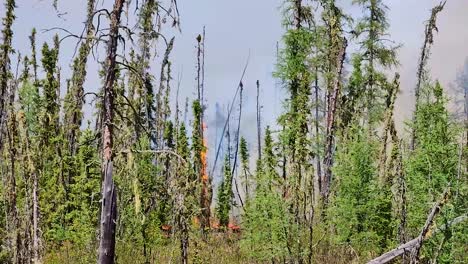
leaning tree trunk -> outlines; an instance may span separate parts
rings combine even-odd
[[[426,220],[425,224],[420,233],[417,237],[401,245],[396,248],[385,253],[380,256],[371,260],[366,264],[383,264],[388,263],[392,261],[396,258],[408,252],[412,253],[411,254],[411,261],[410,263],[414,264],[419,263],[419,255],[424,241],[428,239],[432,236],[444,229],[436,229],[430,233],[430,231],[433,226],[436,215],[440,212],[442,208],[448,201],[449,197],[450,187],[448,187],[443,194],[441,200],[437,201],[432,208]],[[463,215],[454,219],[447,224],[445,228],[455,225],[464,221],[467,219],[466,215]]]
[[[431,16],[426,26],[425,31],[425,37],[419,61],[417,73],[417,84],[415,88],[415,110],[413,114],[413,122],[416,122],[416,113],[418,109],[419,105],[420,97],[420,91],[426,75],[425,70],[426,65],[430,54],[430,50],[433,44],[434,35],[434,31],[438,33],[438,29],[436,25],[436,21],[438,13],[442,11],[444,7],[446,2],[442,2],[431,10]],[[417,142],[417,137],[416,132],[414,128],[412,128],[411,135],[410,146],[411,150],[415,149]]]
[[[118,43],[120,19],[125,0],[115,0],[114,7],[110,17],[110,31],[107,50],[106,76],[104,90],[104,111],[102,132],[103,136],[103,172],[101,215],[100,228],[100,233],[99,256],[98,263],[103,264],[110,264],[114,263],[115,249],[115,235],[117,211],[116,196],[117,196],[116,189],[113,182],[113,155],[112,151],[113,145],[113,108],[114,86],[116,75],[116,56]]]
[[[321,178],[322,187],[321,189],[323,198],[327,200],[330,191],[333,161],[333,151],[334,139],[336,127],[336,115],[338,100],[339,95],[341,91],[341,78],[345,56],[345,52],[347,47],[347,42],[346,38],[343,38],[343,42],[338,54],[336,58],[336,71],[335,82],[333,86],[333,90],[328,99],[328,106],[326,126],[326,141],[324,163],[324,172],[322,180]]]

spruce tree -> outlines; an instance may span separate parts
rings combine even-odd
[[[283,25],[286,29],[284,40],[285,47],[280,54],[280,59],[275,76],[281,79],[288,93],[288,98],[285,103],[285,112],[279,119],[279,124],[284,127],[280,139],[285,148],[285,156],[287,167],[286,178],[284,184],[284,190],[285,198],[289,201],[291,214],[295,216],[293,226],[310,221],[308,214],[308,209],[311,205],[310,201],[312,201],[310,188],[312,188],[313,180],[312,168],[308,161],[311,157],[310,140],[308,136],[309,130],[310,110],[311,106],[309,100],[312,77],[309,58],[311,53],[312,33],[308,27],[312,19],[311,7],[307,6],[302,0],[289,1],[284,2],[285,8]],[[291,241],[294,245],[292,255],[298,259],[302,258],[303,247],[296,242],[301,240],[291,238],[297,236],[290,229]]]
[[[229,155],[226,155],[224,160],[223,173],[224,173],[222,181],[218,190],[217,209],[217,214],[219,221],[220,227],[227,228],[229,223],[231,210],[234,196],[232,188],[233,177],[231,173],[231,166],[230,162]]]
[[[388,7],[384,4],[382,0],[355,0],[354,3],[362,7],[365,12],[365,16],[358,22],[354,30],[354,33],[360,45],[360,50],[354,59],[360,61],[362,69],[363,80],[362,87],[355,87],[362,90],[363,92],[356,91],[355,95],[363,97],[364,106],[366,110],[365,117],[367,124],[372,124],[381,120],[383,112],[385,88],[387,81],[384,73],[378,69],[388,69],[398,64],[396,53],[398,46],[392,45],[392,42],[384,38],[388,33],[389,24],[387,20],[387,14]]]
[[[256,183],[256,189],[252,198],[248,200],[243,218],[244,233],[241,242],[241,249],[245,252],[252,258],[259,261],[270,261],[275,263],[285,258],[288,254],[288,238],[287,233],[289,229],[290,214],[288,212],[287,205],[281,194],[281,179],[276,170],[278,161],[274,149],[274,144],[270,128],[266,127],[262,160],[258,163],[257,172],[255,177]]]
[[[466,199],[462,200],[466,195],[466,175],[460,175],[459,164],[459,147],[457,141],[460,135],[459,131],[450,116],[447,109],[447,99],[439,82],[425,86],[421,91],[426,101],[421,101],[417,109],[415,118],[416,122],[412,126],[417,135],[418,143],[413,151],[409,156],[405,165],[407,177],[408,191],[408,220],[407,229],[410,236],[417,235],[427,216],[428,211],[434,202],[438,200],[449,185],[451,196],[449,204],[442,209],[440,218],[436,224],[442,226],[461,214],[466,206]],[[462,224],[460,227],[448,228],[441,234],[430,240],[423,249],[423,259],[429,259],[432,255],[438,262],[447,263],[463,262],[463,254],[458,247],[459,243],[466,242],[466,236],[462,235],[467,226]],[[453,195],[454,189],[459,191],[458,197]]]

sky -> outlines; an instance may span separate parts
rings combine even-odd
[[[273,125],[277,117],[282,111],[282,99],[284,91],[279,82],[272,77],[276,61],[277,45],[284,31],[281,25],[281,0],[178,0],[181,22],[181,32],[175,32],[175,45],[172,55],[174,79],[181,75],[180,102],[181,106],[187,97],[194,98],[196,86],[196,43],[195,38],[206,26],[206,36],[205,91],[207,102],[206,115],[209,121],[214,119],[216,102],[224,110],[234,94],[246,61],[250,53],[250,58],[244,81],[244,111],[241,129],[251,146],[255,146],[255,112],[256,80],[260,81],[263,125]],[[424,35],[424,23],[429,17],[431,8],[440,2],[436,0],[386,0],[390,25],[390,38],[403,45],[400,49],[398,55],[400,66],[393,70],[401,73],[401,91],[397,103],[396,115],[399,124],[410,117],[414,99],[413,91],[416,81],[416,69]],[[17,0],[17,19],[14,24],[14,47],[24,55],[30,55],[28,36],[34,26],[38,31],[38,44],[52,39],[54,33],[64,34],[59,31],[42,32],[46,29],[59,26],[77,33],[81,32],[85,18],[86,0],[58,0],[58,8],[61,16],[51,7],[52,0]],[[450,87],[468,55],[468,0],[448,0],[444,10],[438,17],[439,32],[436,36],[429,64],[431,75],[434,79],[439,79],[445,87]],[[70,67],[73,57],[75,40],[69,39],[62,43],[60,58],[64,79],[71,75]],[[91,63],[88,68],[89,73],[85,85],[85,91],[95,91],[100,88],[101,82],[98,77],[98,67],[96,63]],[[351,0],[343,0],[340,4],[348,13],[359,16],[363,10],[350,4]],[[99,8],[111,8],[111,0],[99,0]],[[0,16],[4,15],[3,3],[0,7]],[[210,121],[208,125],[212,134],[213,126]],[[176,83],[175,79],[172,86],[175,91]],[[86,111],[91,111],[89,104]]]

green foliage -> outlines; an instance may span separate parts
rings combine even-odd
[[[396,53],[399,46],[388,40],[389,25],[384,0],[354,0],[364,13],[356,22],[346,15],[335,0],[283,0],[285,30],[274,75],[285,87],[284,111],[274,126],[276,131],[266,128],[261,159],[257,160],[255,170],[250,167],[251,158],[246,138],[241,137],[239,143],[241,169],[234,176],[229,152],[225,157],[214,212],[224,233],[206,232],[209,228],[211,193],[206,164],[215,152],[207,151],[210,138],[203,121],[205,101],[193,100],[193,119],[189,130],[179,119],[179,108],[173,120],[170,105],[172,77],[170,55],[175,43],[164,26],[169,18],[178,26],[177,1],[168,1],[169,6],[158,0],[146,0],[137,2],[133,26],[127,25],[120,28],[119,43],[134,43],[128,53],[119,48],[113,91],[112,150],[113,176],[118,195],[117,242],[117,263],[175,263],[181,259],[181,252],[188,252],[188,263],[347,263],[364,262],[419,235],[431,208],[448,186],[450,195],[429,230],[421,252],[421,263],[467,263],[468,226],[465,221],[468,206],[466,164],[466,142],[460,142],[461,129],[447,108],[448,101],[439,83],[429,84],[424,71],[422,96],[418,101],[414,121],[410,125],[417,139],[416,149],[410,151],[405,144],[407,139],[397,133],[392,115],[398,90],[398,73],[393,83],[389,82],[385,73],[398,64]],[[39,263],[95,263],[101,200],[102,132],[104,112],[102,102],[103,91],[94,94],[98,111],[95,129],[83,128],[85,94],[86,68],[97,39],[92,17],[106,18],[104,10],[95,11],[96,0],[88,0],[86,26],[67,84],[67,94],[61,98],[59,38],[55,36],[52,45],[44,43],[39,56],[36,52],[36,29],[30,34],[31,54],[25,57],[17,80],[11,69],[12,44],[15,1],[6,0],[0,51],[0,210],[0,263],[29,263],[33,257],[34,209],[38,208]],[[234,207],[233,177],[241,178],[244,206],[241,211]],[[324,196],[321,181],[331,175],[332,192]],[[239,229],[230,227],[230,218],[239,219]],[[202,82],[203,66],[199,63],[197,81]],[[356,50],[342,50],[347,39]],[[198,58],[204,53],[200,34]],[[432,45],[432,32],[428,32],[428,44]],[[155,76],[154,62],[161,64]],[[385,133],[381,139],[377,135],[381,127]],[[100,73],[104,78],[106,70],[105,64]],[[433,12],[433,16],[442,9],[440,5]],[[431,20],[427,29],[436,26]]]
[[[360,88],[363,93],[361,96],[364,101],[367,113],[366,117],[368,124],[373,124],[377,123],[382,119],[383,111],[383,101],[385,88],[387,81],[384,73],[380,69],[387,69],[397,65],[398,63],[396,55],[399,46],[392,45],[392,42],[387,40],[389,25],[386,12],[388,8],[381,0],[355,0],[354,3],[362,7],[366,14],[356,25],[353,32],[360,46],[360,50],[358,54],[361,65],[354,64],[354,70],[362,71],[363,81]],[[355,89],[358,87],[349,87]]]
[[[458,129],[450,118],[446,107],[447,101],[440,84],[436,81],[435,85],[427,85],[424,90],[427,100],[421,103],[417,109],[414,127],[417,134],[418,143],[413,153],[409,155],[406,164],[408,179],[408,233],[412,236],[416,235],[424,224],[428,213],[434,202],[439,201],[444,190],[450,186],[451,197],[448,204],[442,209],[441,217],[437,222],[436,226],[443,226],[456,217],[466,213],[466,175],[461,175],[460,152],[457,139],[460,134]],[[424,257],[438,256],[438,262],[445,263],[463,263],[466,259],[459,249],[464,241],[468,239],[466,234],[467,224],[462,224],[453,230],[449,229],[431,240],[423,253]]]
[[[276,156],[273,151],[273,142],[270,129],[267,127],[265,134],[264,157],[262,162],[263,166],[257,169],[256,181],[257,183],[255,194],[251,200],[248,200],[243,220],[243,225],[245,228],[241,242],[241,249],[250,257],[262,261],[271,261],[276,262],[288,255],[288,238],[286,233],[289,228],[290,221],[286,203],[281,195],[279,176],[276,171]]]
[[[350,130],[348,138],[340,142],[336,159],[336,164],[333,169],[336,180],[336,189],[330,210],[330,217],[336,229],[337,238],[340,243],[348,243],[360,253],[371,252],[381,252],[388,248],[393,235],[394,223],[392,219],[391,197],[391,192],[379,186],[378,169],[377,170],[378,147],[377,143],[373,138],[369,137],[368,131],[361,126],[353,125]]]
[[[25,123],[28,127],[28,132],[33,135],[37,133],[39,128],[37,112],[38,114],[40,107],[40,96],[37,87],[27,79],[25,79],[22,84],[19,90],[19,98],[22,111],[24,113]]]
[[[232,184],[233,178],[231,172],[231,166],[230,161],[228,153],[225,157],[223,170],[224,174],[221,184],[218,191],[217,212],[218,217],[220,226],[226,227],[228,226],[230,213],[232,206],[233,197]]]
[[[165,220],[167,200],[163,200],[164,194],[162,190],[166,181],[164,177],[159,176],[159,170],[163,167],[157,166],[154,162],[154,155],[151,151],[149,138],[145,136],[139,139],[132,150],[126,153],[114,162],[124,168],[121,172],[115,174],[116,183],[119,188],[119,197],[118,206],[120,226],[118,229],[118,238],[123,241],[136,245],[147,258],[147,248],[153,247],[162,243],[163,235],[160,229],[161,225],[166,224]]]
[[[81,246],[88,246],[93,244],[97,226],[98,212],[100,208],[100,182],[101,174],[100,170],[101,166],[97,153],[98,145],[95,141],[95,134],[89,129],[83,131],[79,141],[80,148],[74,159],[76,159],[76,166],[73,168],[79,172],[73,180],[69,187],[70,192],[68,198],[68,211],[66,218],[68,223],[69,233],[68,238],[73,244]]]

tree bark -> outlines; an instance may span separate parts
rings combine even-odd
[[[334,87],[332,92],[329,97],[328,102],[327,116],[326,127],[326,141],[324,163],[324,172],[323,177],[321,181],[322,185],[321,192],[322,190],[322,196],[327,200],[329,194],[331,182],[331,171],[333,164],[333,153],[334,139],[336,127],[336,114],[338,97],[341,90],[341,78],[345,56],[345,52],[347,47],[347,42],[346,38],[343,38],[343,42],[337,57],[336,66],[337,71],[336,73]]]
[[[115,235],[117,212],[117,207],[116,200],[117,192],[113,182],[113,155],[112,151],[113,145],[113,109],[114,87],[116,68],[116,61],[119,32],[120,18],[125,0],[115,0],[114,6],[110,18],[110,30],[107,51],[107,69],[104,90],[104,121],[102,129],[103,139],[103,174],[102,193],[101,208],[100,231],[99,258],[97,263],[104,264],[113,264],[115,255]]]

